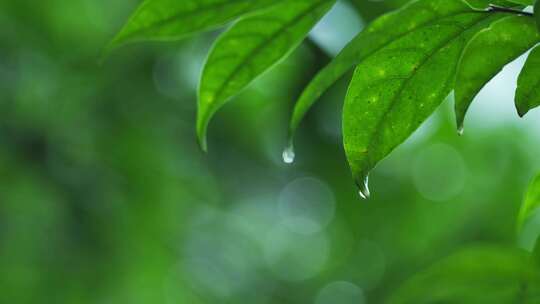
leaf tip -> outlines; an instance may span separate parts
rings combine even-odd
[[[197,125],[197,139],[199,147],[203,153],[208,153],[207,136],[206,131],[207,127],[207,123],[202,123],[199,121]]]
[[[522,118],[528,113],[528,109],[521,107],[518,106],[517,108],[517,112],[519,117]]]
[[[456,125],[457,133],[460,137],[461,136],[464,134],[465,113],[461,111],[460,110],[460,109],[456,107],[455,109],[456,117]]]
[[[207,153],[208,151],[206,136],[202,137],[198,137],[198,143],[199,147],[203,153]]]

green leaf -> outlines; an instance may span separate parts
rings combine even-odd
[[[441,16],[437,20],[419,28],[392,42],[362,62],[356,70],[345,100],[343,119],[344,147],[355,179],[363,192],[367,192],[365,188],[368,174],[375,165],[412,134],[420,125],[441,103],[448,95],[453,88],[456,66],[466,42],[476,33],[494,21],[503,18],[506,14],[475,11],[461,1],[447,1],[438,4],[446,7],[448,12],[446,16]]]
[[[520,209],[518,217],[517,224],[518,231],[521,231],[524,225],[537,210],[540,205],[540,174],[533,179],[533,180],[529,186],[523,203]]]
[[[529,55],[524,67],[519,76],[518,80],[518,84],[516,92],[516,106],[519,116],[523,117],[530,110],[540,105],[540,47],[536,47]]]
[[[519,4],[523,5],[524,4],[519,2],[529,2],[534,0],[463,0],[466,2],[473,8],[478,9],[485,9],[489,7],[491,5],[496,5],[505,7],[509,7],[516,6],[516,4]]]
[[[540,1],[536,1],[534,5],[534,18],[536,22],[537,26],[537,27],[540,31]]]
[[[447,258],[431,267],[425,271],[414,276],[393,294],[387,303],[392,304],[445,303],[465,304],[494,303],[502,304],[527,303],[538,303],[540,292],[540,278],[538,269],[528,253],[524,251],[510,248],[491,246],[480,246],[464,250]]]
[[[449,14],[454,11],[444,4],[447,0],[420,0],[412,3],[398,10],[383,16],[374,21],[370,26],[360,33],[349,43],[345,47],[326,67],[319,72],[305,89],[296,104],[294,109],[289,128],[289,139],[291,146],[294,134],[307,112],[325,91],[354,67],[370,56],[396,39],[405,36],[418,28],[436,20],[439,16]],[[410,26],[402,26],[406,24]]]
[[[207,30],[214,29],[250,12],[260,9],[268,7],[280,1],[270,0],[145,0],[137,9],[123,28],[110,44],[108,50],[115,48],[123,44],[140,41],[153,40],[172,40],[182,38],[188,35]]]
[[[535,0],[507,0],[510,2],[521,5],[529,6],[534,4],[535,2]]]
[[[474,98],[477,94],[485,85],[490,80],[501,71],[504,66],[518,57],[536,44],[539,40],[540,36],[537,30],[533,19],[526,16],[513,15],[505,18],[493,24],[490,28],[483,31],[473,38],[467,46],[460,61],[458,71],[456,76],[455,99],[455,103],[456,117],[458,128],[462,129],[465,115]]]
[[[289,149],[292,149],[294,135],[300,124],[309,110],[325,91],[354,67],[361,63],[369,57],[395,40],[407,35],[416,30],[425,27],[442,16],[449,15],[455,13],[455,7],[446,0],[421,0],[414,1],[398,10],[380,17],[351,41],[325,68],[321,70],[305,89],[296,104],[289,124]],[[490,3],[509,4],[503,1],[474,0],[473,5],[477,8],[487,8]],[[463,9],[463,5],[459,2],[459,9]]]
[[[259,76],[283,59],[302,42],[311,29],[318,21],[334,4],[336,0],[296,0],[276,6],[269,11],[244,18],[235,24],[216,41],[205,65],[199,91],[199,106],[197,126],[197,132],[202,149],[206,149],[206,129],[209,121],[216,111],[227,102],[227,100],[237,94]]]

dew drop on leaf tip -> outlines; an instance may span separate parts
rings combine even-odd
[[[294,162],[295,158],[295,154],[294,149],[291,144],[291,146],[289,146],[284,150],[282,155],[284,163],[288,164],[292,164]]]
[[[462,126],[460,126],[457,131],[458,135],[461,136],[464,134],[464,127]]]
[[[371,195],[370,193],[369,186],[369,178],[367,177],[362,181],[357,183],[358,188],[360,197],[365,200],[369,199]]]

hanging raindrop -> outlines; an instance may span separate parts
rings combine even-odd
[[[462,136],[464,133],[464,126],[462,125],[458,128],[457,132],[459,136]]]
[[[294,162],[295,158],[295,154],[294,149],[292,145],[290,145],[284,150],[282,155],[284,163],[288,164],[292,164]]]
[[[369,178],[366,176],[363,180],[362,182],[358,183],[359,190],[359,194],[361,198],[365,200],[370,198],[369,182]]]

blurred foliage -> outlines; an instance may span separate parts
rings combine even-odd
[[[534,261],[525,252],[497,247],[478,247],[465,250],[448,258],[416,276],[398,292],[394,294],[391,303],[523,303],[537,303],[540,299],[540,276]]]
[[[98,59],[102,49],[136,6],[136,0],[86,0],[37,2],[26,0],[0,2],[0,116],[0,303],[314,303],[319,304],[382,303],[410,277],[451,254],[478,243],[496,243],[507,248],[515,247],[514,227],[523,190],[540,166],[537,128],[524,128],[509,121],[483,128],[471,126],[463,137],[456,137],[450,103],[443,106],[432,120],[372,174],[374,199],[360,202],[340,146],[340,110],[346,81],[337,84],[310,113],[298,142],[298,162],[292,167],[280,164],[289,113],[295,99],[315,72],[328,60],[326,53],[307,43],[247,90],[214,122],[209,140],[217,147],[206,156],[199,151],[195,139],[196,86],[202,62],[215,33],[172,44],[147,44],[121,49],[100,66]],[[357,2],[363,22],[391,8],[391,2]],[[540,226],[533,223],[518,242],[528,249]],[[482,274],[482,259],[472,259],[479,270]],[[536,119],[533,111],[527,121]]]

